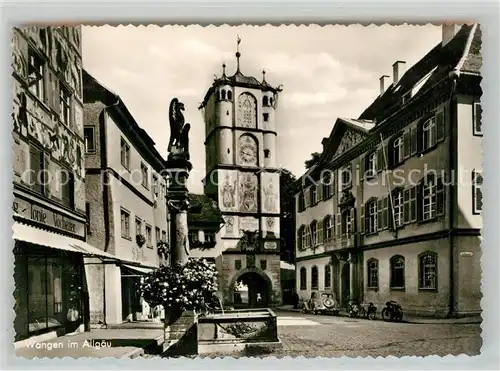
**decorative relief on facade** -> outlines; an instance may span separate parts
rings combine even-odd
[[[350,130],[346,130],[335,153],[335,156],[339,155],[343,153],[358,143],[362,141],[363,138],[361,134],[355,132]]]
[[[219,174],[220,178],[219,191],[219,208],[223,211],[237,211],[237,172],[229,170],[220,170]]]
[[[258,148],[256,140],[250,135],[245,134],[240,137],[238,142],[239,154],[239,160],[240,164],[248,166],[258,166]]]
[[[144,253],[143,249],[139,247],[134,245],[132,248],[132,257],[134,261],[138,262],[142,262],[144,259]]]
[[[243,236],[243,231],[258,231],[259,229],[259,219],[255,217],[239,217],[239,237]]]
[[[238,235],[238,225],[237,227],[238,220],[236,216],[224,216],[225,221],[224,230],[224,237],[237,237]]]
[[[244,93],[239,96],[238,101],[238,105],[237,126],[241,127],[250,128],[257,128],[257,123],[256,116],[257,118],[256,105],[256,99],[250,93]]]
[[[27,42],[18,32],[14,30],[13,33],[13,37],[11,41],[12,57],[12,67],[15,73],[24,78],[28,77],[27,76],[27,70],[28,66],[27,55],[28,46]]]
[[[279,238],[279,232],[280,228],[279,223],[279,218],[269,217],[267,217],[263,219],[263,234],[265,238]]]
[[[258,180],[256,175],[252,173],[240,173],[239,176],[239,202],[240,200],[239,209],[240,212],[257,212],[258,204],[257,206],[258,194]]]
[[[262,212],[267,213],[280,213],[279,196],[279,174],[275,173],[262,173],[261,177],[262,183]]]
[[[75,131],[77,135],[82,136],[83,134],[83,110],[81,106],[75,102],[74,107],[74,115]]]

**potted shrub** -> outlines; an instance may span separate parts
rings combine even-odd
[[[182,314],[186,310],[200,311],[206,309],[205,303],[212,298],[217,290],[217,273],[215,264],[207,262],[205,259],[190,259],[185,265],[175,264],[171,266],[163,266],[146,275],[141,283],[140,291],[141,295],[151,308],[162,304],[165,311],[165,327],[175,322]]]
[[[139,247],[141,247],[145,244],[146,240],[146,239],[142,234],[138,234],[137,236],[136,234],[136,242]]]

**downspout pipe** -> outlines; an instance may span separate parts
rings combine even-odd
[[[105,235],[105,243],[104,250],[106,253],[109,249],[110,241],[110,229],[109,202],[110,197],[109,192],[109,178],[108,169],[107,152],[106,129],[106,113],[112,108],[116,106],[121,102],[118,96],[117,101],[113,104],[104,108],[102,118],[100,125],[100,137],[101,149],[100,151],[102,176],[103,198],[104,221]],[[104,314],[103,319],[104,325],[107,325],[107,321],[106,314],[107,310],[106,303],[106,268],[104,265],[103,274],[103,310]]]
[[[456,96],[457,83],[460,76],[460,71],[456,69],[448,74],[452,84],[449,102],[448,101],[449,111],[449,131],[450,135],[449,140],[449,151],[450,177],[453,181],[449,188],[449,210],[448,214],[449,226],[448,230],[449,242],[449,263],[450,268],[449,277],[449,283],[450,287],[449,292],[449,303],[447,317],[451,318],[455,316],[455,261],[454,236],[455,214],[456,188],[455,179],[457,166],[456,161],[456,148],[455,144],[457,139],[456,134],[456,129],[455,125],[457,116],[456,109],[456,103],[453,101]]]

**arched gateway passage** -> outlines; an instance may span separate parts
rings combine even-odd
[[[270,279],[265,273],[256,268],[247,268],[236,274],[234,278],[232,279],[230,287],[230,292],[233,293],[232,300],[234,307],[241,308],[264,308],[269,306],[271,300],[272,285]]]

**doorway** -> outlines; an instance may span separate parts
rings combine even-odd
[[[259,274],[254,272],[249,272],[241,275],[236,282],[234,286],[233,302],[235,307],[242,308],[268,308],[270,291],[269,285],[265,278]]]

